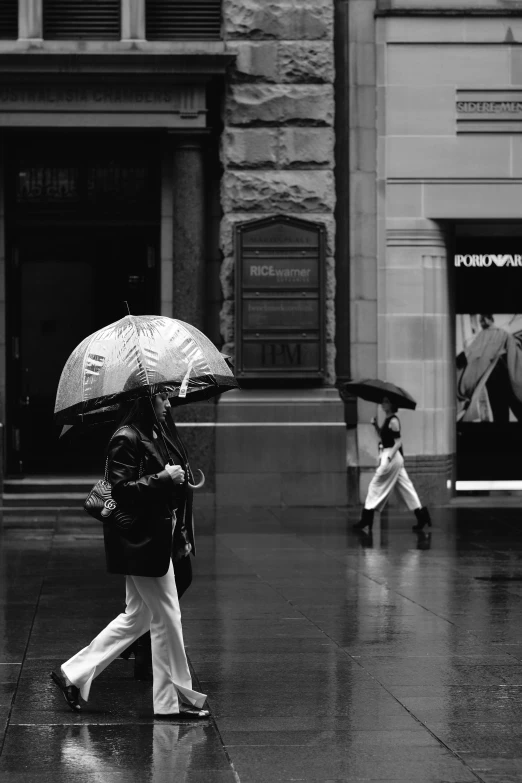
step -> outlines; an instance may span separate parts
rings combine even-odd
[[[44,476],[32,477],[10,478],[4,479],[3,488],[4,495],[17,495],[34,494],[38,495],[69,494],[82,494],[85,496],[100,478],[100,476]]]
[[[28,493],[8,493],[4,492],[2,496],[2,510],[6,511],[6,508],[46,508],[50,507],[59,508],[68,508],[82,510],[84,502],[88,493],[88,489],[84,492],[67,492],[59,493],[55,492],[43,493],[36,493],[32,492]]]

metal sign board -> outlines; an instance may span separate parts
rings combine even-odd
[[[325,342],[324,295],[325,230],[324,225],[283,216],[239,224],[236,228],[236,370],[238,377],[257,379],[320,379],[324,376]]]

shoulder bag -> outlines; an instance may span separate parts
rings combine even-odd
[[[105,465],[105,469],[104,478],[98,481],[91,490],[84,503],[84,510],[90,515],[99,521],[113,521],[118,527],[127,528],[131,527],[137,518],[137,515],[131,515],[121,509],[112,497],[112,487],[108,479],[108,456]],[[144,475],[144,463],[142,458],[139,465],[138,479]],[[117,434],[118,430],[113,436]]]

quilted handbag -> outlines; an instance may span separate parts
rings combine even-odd
[[[121,528],[130,528],[136,520],[138,516],[129,514],[121,509],[112,497],[112,488],[108,478],[108,456],[106,460],[104,478],[98,481],[91,490],[84,503],[84,510],[90,515],[99,521],[104,522],[114,522],[115,525]],[[144,475],[143,468],[143,461],[141,461],[139,466],[138,479]]]

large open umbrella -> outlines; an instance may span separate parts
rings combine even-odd
[[[238,386],[226,359],[204,334],[188,323],[163,316],[127,316],[87,337],[71,354],[61,374],[55,406],[55,420],[57,424],[95,423],[107,419],[121,402],[143,396],[152,396],[159,388],[170,386],[171,403],[177,405],[210,398]]]
[[[374,402],[380,404],[385,396],[399,408],[415,409],[417,404],[410,394],[400,387],[388,382],[382,381],[378,379],[365,379],[358,381],[348,382],[344,384],[344,389],[351,394],[367,401]]]
[[[61,435],[75,425],[93,425],[105,423],[117,418],[122,402],[142,397],[149,397],[152,405],[152,397],[158,390],[167,390],[172,404],[177,405],[210,398],[238,386],[227,360],[203,333],[186,322],[161,316],[135,316],[129,315],[87,337],[71,354],[61,374],[55,406],[55,422],[64,425]],[[158,422],[160,435],[168,452],[162,429]],[[195,488],[203,486],[204,476],[201,470],[202,480]]]

